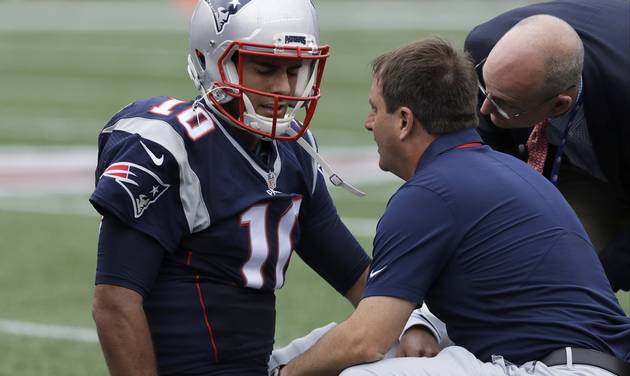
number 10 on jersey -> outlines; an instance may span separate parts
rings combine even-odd
[[[263,268],[272,252],[270,248],[267,230],[269,227],[267,221],[267,210],[270,203],[264,203],[253,206],[241,215],[241,227],[247,227],[249,236],[250,252],[249,257],[243,266],[242,270],[245,280],[245,286],[258,289],[262,287],[264,283],[264,279]],[[292,199],[292,203],[282,215],[278,221],[277,232],[277,261],[274,268],[275,274],[275,284],[274,288],[278,289],[284,284],[284,270],[290,256],[293,246],[291,239],[291,234],[298,218],[302,197]]]

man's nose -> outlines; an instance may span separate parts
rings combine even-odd
[[[481,106],[480,111],[483,115],[488,115],[493,111],[494,107],[490,101],[486,98],[484,98],[484,99]]]
[[[374,120],[374,114],[370,113],[367,117],[364,123],[364,126],[366,130],[371,131],[373,130]]]
[[[288,71],[280,70],[273,77],[271,92],[275,94],[286,95],[293,95],[292,91],[291,80],[290,76]]]

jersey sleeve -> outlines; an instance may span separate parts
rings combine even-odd
[[[183,236],[190,232],[180,197],[180,178],[178,162],[170,152],[160,144],[144,138],[136,133],[115,130],[108,132],[104,131],[100,136],[99,157],[96,173],[96,187],[89,200],[102,215],[112,215],[126,225],[155,239],[169,252],[175,252]],[[143,127],[152,127],[152,122],[143,119]]]
[[[304,261],[342,295],[346,294],[369,264],[370,260],[360,245],[340,219],[324,181],[322,174],[318,172],[314,193],[306,203],[306,208],[300,213],[300,223],[302,235],[299,243],[296,248],[297,252]]]
[[[363,296],[391,296],[418,303],[423,301],[430,286],[451,256],[457,236],[455,218],[448,206],[437,194],[425,188],[414,186],[403,186],[392,198],[383,216],[378,224],[374,244],[374,259],[370,268],[369,278]]]
[[[105,284],[123,287],[133,290],[145,297],[149,294],[157,276],[165,251],[163,247],[152,238],[129,227],[113,216],[108,215],[103,218],[99,235],[95,285]]]

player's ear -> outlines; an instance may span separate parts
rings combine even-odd
[[[400,130],[399,135],[400,140],[403,140],[411,136],[414,126],[414,116],[412,111],[408,107],[404,106],[399,108],[398,113],[400,126],[399,129]]]

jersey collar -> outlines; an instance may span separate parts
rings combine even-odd
[[[213,120],[224,136],[262,178],[269,186],[270,182],[269,179],[274,179],[272,183],[274,187],[269,189],[275,189],[275,183],[281,171],[281,160],[277,144],[275,140],[271,141],[273,148],[270,158],[272,158],[272,170],[268,171],[259,165],[252,157],[229,133],[224,127],[217,117],[215,117],[213,112],[210,112],[210,116],[212,116]]]
[[[449,151],[461,145],[472,143],[483,143],[480,136],[475,129],[468,128],[444,134],[437,137],[429,146],[422,155],[416,167],[416,172],[420,170],[424,166],[429,164],[440,155]]]

